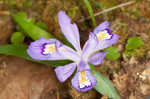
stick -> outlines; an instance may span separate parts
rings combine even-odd
[[[118,5],[111,8],[109,8],[100,12],[94,14],[95,17],[99,15],[113,10],[119,8],[129,5],[130,5],[136,2],[135,0],[133,1],[131,1]],[[90,17],[89,15],[88,17],[80,19],[78,22],[82,22],[91,18]]]

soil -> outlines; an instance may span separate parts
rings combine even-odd
[[[118,48],[118,51],[121,53],[121,57],[119,59],[112,61],[105,59],[103,64],[97,67],[97,70],[102,73],[109,78],[110,78],[120,94],[122,99],[150,99],[150,48],[149,44],[150,40],[150,0],[140,0],[133,4],[108,12],[107,16],[111,24],[112,31],[119,35],[119,41],[114,46]],[[98,93],[94,89],[86,93],[82,93],[77,91],[72,87],[70,82],[71,78],[64,83],[60,83],[57,79],[54,70],[54,68],[44,65],[31,62],[17,57],[4,55],[0,55],[0,99],[107,99],[107,95],[103,96]],[[78,0],[11,0],[0,0],[0,45],[10,44],[10,38],[12,34],[16,31],[17,26],[10,15],[10,13],[14,12],[25,11],[28,15],[28,16],[36,19],[36,21],[43,21],[48,26],[47,31],[52,34],[61,39],[61,32],[57,20],[57,13],[61,10],[65,10],[72,18],[74,22],[76,22],[80,30],[81,40],[82,45],[88,38],[89,32],[93,30],[91,20],[78,21],[82,18],[89,16],[88,11],[86,7],[82,1]],[[144,45],[139,48],[135,50],[135,54],[128,57],[124,54],[125,49],[125,45],[129,37],[133,37],[131,36],[136,36],[141,38],[144,42]],[[97,25],[106,19],[103,14],[102,14],[98,16],[97,15],[96,19]],[[102,10],[93,3],[91,3],[94,11],[94,13],[100,12]],[[119,4],[127,2],[132,0],[116,0],[114,4]],[[105,5],[105,8],[109,8],[112,7],[111,2],[113,3],[113,0],[111,0],[110,5]],[[31,40],[27,38],[27,40],[23,43],[27,44]],[[32,6],[26,4],[30,1],[32,2]],[[106,2],[106,0],[95,0],[100,1]],[[91,2],[93,1],[89,0]]]

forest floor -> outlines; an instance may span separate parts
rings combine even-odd
[[[97,67],[97,70],[102,73],[109,78],[110,78],[113,83],[122,97],[121,99],[150,99],[150,0],[139,0],[139,1],[123,7],[115,9],[104,14],[97,15],[96,18],[97,25],[107,19],[111,24],[112,31],[119,35],[119,41],[114,45],[118,50],[121,54],[120,58],[112,61],[105,59],[103,64]],[[54,71],[53,70],[54,68],[39,64],[28,61],[17,57],[4,55],[0,55],[0,99],[107,99],[107,96],[103,96],[98,93],[94,89],[86,93],[82,93],[77,91],[72,87],[70,82],[71,78],[64,83],[60,83],[57,79]],[[9,13],[13,12],[13,13],[22,11],[26,12],[28,16],[36,19],[36,21],[43,21],[48,26],[47,31],[52,34],[61,39],[60,30],[57,20],[57,15],[58,11],[62,10],[66,11],[73,20],[78,25],[80,32],[82,46],[88,38],[89,32],[93,30],[94,28],[90,19],[85,20],[89,15],[88,11],[84,3],[79,0],[11,0],[0,0],[0,45],[10,44],[10,38],[12,33],[16,31],[16,25]],[[130,57],[126,57],[125,52],[124,54],[126,41],[131,37],[136,36],[140,38],[144,41],[144,45],[135,50],[135,54],[131,55]],[[133,0],[108,0],[95,0],[102,3],[104,10],[127,2],[131,2]],[[96,13],[103,11],[91,1],[93,0],[89,0],[92,6],[95,14]],[[24,44],[28,44],[29,40],[28,37]],[[32,3],[32,5],[29,4]]]

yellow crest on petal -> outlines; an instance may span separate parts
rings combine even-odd
[[[91,85],[91,83],[86,76],[86,74],[83,70],[83,72],[79,72],[79,82],[80,88],[82,88],[87,87]]]
[[[111,37],[111,36],[108,32],[107,30],[103,30],[105,31],[101,31],[98,33],[96,35],[98,39],[99,40],[106,39],[110,39]]]
[[[46,54],[56,52],[56,45],[54,44],[48,44],[44,46],[46,47],[45,48],[43,53]]]

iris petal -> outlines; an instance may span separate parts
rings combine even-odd
[[[56,73],[56,75],[60,82],[63,82],[72,75],[76,67],[76,63],[72,63],[70,64],[66,64],[68,65],[56,67],[55,71]]]
[[[106,27],[107,29],[109,25],[110,25],[108,21],[104,21],[104,22],[100,24],[94,29],[93,33],[95,33],[95,34],[102,30],[106,29]]]
[[[60,54],[61,52],[61,55],[68,59],[73,60],[71,61],[79,62],[81,58],[80,59],[80,55],[78,55],[78,53],[71,48],[65,45],[62,45],[58,50]]]
[[[79,32],[78,28],[76,24],[71,24],[71,18],[68,16],[67,16],[65,12],[61,11],[58,13],[58,21],[62,32],[69,42],[74,46],[77,51],[81,51],[80,45],[80,41]]]
[[[84,92],[86,92],[90,90],[96,85],[97,81],[95,77],[94,77],[90,71],[83,71],[81,72],[77,72],[75,76],[73,77],[72,82],[72,86],[79,91]]]
[[[97,38],[95,34],[91,32],[89,36],[89,39],[88,39],[83,47],[83,51],[82,56],[83,60],[88,61],[89,56],[96,51],[95,50],[95,49],[98,43],[98,42]]]
[[[97,53],[92,56],[88,59],[89,62],[94,65],[98,65],[102,64],[104,57],[105,59],[106,53],[104,52],[101,52]]]
[[[96,49],[95,47],[95,51],[98,51],[108,47],[112,45],[118,41],[118,35],[116,34],[112,34],[112,35],[111,39],[108,39],[100,40],[99,43],[98,42]]]
[[[83,48],[83,52],[82,57],[86,62],[90,56],[95,52],[101,50],[110,46],[117,42],[118,38],[118,35],[116,34],[112,34],[110,33],[110,29],[108,28],[109,24],[110,23],[106,21],[104,22],[98,26],[94,29],[93,33],[90,33],[90,36],[88,40],[85,44]]]
[[[86,62],[82,60],[81,60],[78,65],[77,71],[80,72],[88,70],[90,70],[90,68],[87,62]]]
[[[42,38],[39,40],[37,40],[31,43],[27,51],[30,56],[35,59],[40,60],[58,60],[69,59],[73,61],[78,61],[80,60],[80,56],[72,49],[68,47],[65,45],[64,45],[57,40],[55,39],[46,39]]]
[[[65,57],[60,54],[57,50],[62,44],[58,41],[55,39],[46,39],[42,38],[39,40],[37,40],[33,42],[29,45],[29,49],[28,47],[27,52],[29,55],[30,56],[34,59],[41,60],[59,60],[66,59]],[[50,46],[51,47],[46,47],[46,45]],[[53,46],[53,47],[51,46],[52,44]]]
[[[100,50],[108,47],[117,42],[118,38],[118,35],[116,34],[112,34],[110,33],[111,31],[108,26],[110,25],[109,22],[106,21],[104,22],[95,28],[93,32],[97,37],[98,41],[99,40],[96,49],[95,47],[95,51],[99,51]]]

